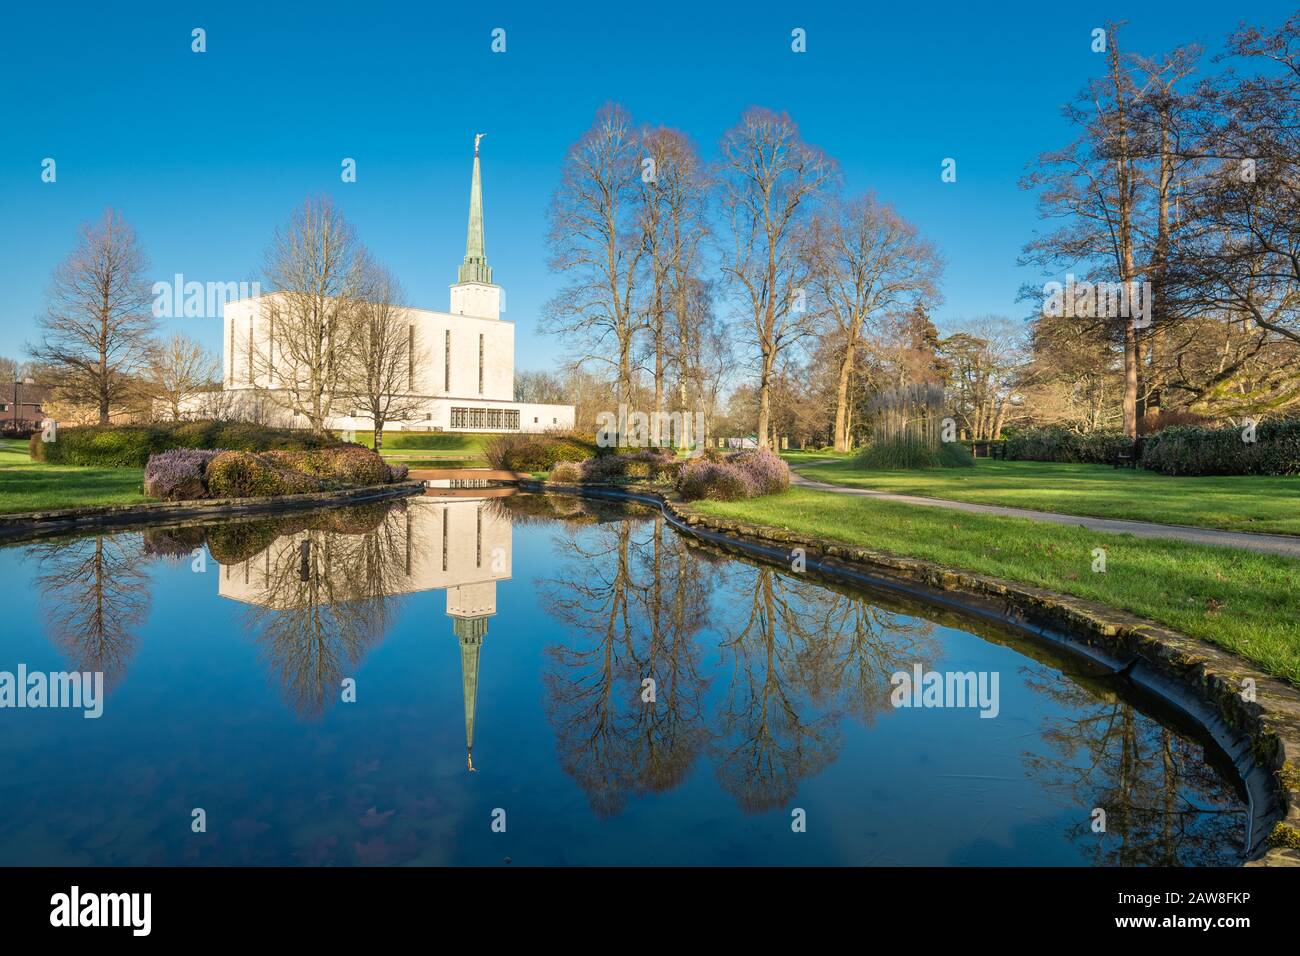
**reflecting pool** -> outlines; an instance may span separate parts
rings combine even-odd
[[[806,574],[726,557],[676,533],[649,509],[567,498],[445,488],[403,501],[262,519],[38,541],[0,550],[0,673],[102,672],[102,715],[42,706],[0,707],[0,865],[239,864],[371,865],[636,864],[1059,865],[1232,864],[1240,861],[1247,826],[1244,797],[1217,750],[1120,681],[1019,637],[920,605],[825,585]],[[945,696],[899,708],[899,673],[995,676],[996,709]]]

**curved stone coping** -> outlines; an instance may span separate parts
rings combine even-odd
[[[54,510],[0,516],[0,543],[88,528],[138,524],[170,523],[189,518],[207,518],[347,505],[422,493],[425,485],[420,481],[406,481],[391,484],[290,495],[253,498],[201,499],[173,502],[162,502]]]
[[[789,530],[708,516],[655,487],[643,485],[566,485],[534,480],[519,483],[527,490],[638,502],[658,508],[677,530],[730,550],[789,566],[792,548],[804,548],[807,566],[835,580],[903,594],[1028,633],[1127,676],[1137,686],[1183,712],[1203,728],[1233,762],[1247,792],[1252,819],[1248,866],[1300,866],[1300,690],[1221,648],[1119,610],[1054,591],[946,568],[933,563],[808,537]],[[1242,700],[1242,690],[1247,679],[1255,681],[1255,701]]]

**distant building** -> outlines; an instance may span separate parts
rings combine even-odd
[[[43,404],[49,401],[49,390],[45,386],[20,384],[15,388],[14,382],[0,383],[0,428],[12,428],[21,423],[39,423],[44,417]],[[15,390],[17,401],[15,405]]]
[[[480,166],[477,141],[473,163],[466,255],[450,288],[450,309],[446,312],[412,308],[404,309],[412,335],[428,359],[413,371],[419,410],[412,418],[385,423],[385,430],[496,432],[540,432],[573,428],[574,406],[514,402],[514,324],[501,319],[502,288],[495,284],[486,256]],[[258,417],[287,425],[302,425],[306,422],[267,401],[272,379],[253,356],[267,355],[272,364],[275,357],[271,330],[278,294],[273,293],[227,303],[224,312],[223,345],[223,395],[236,415],[259,409]],[[368,430],[372,421],[348,406],[346,398],[336,397],[326,428]],[[197,410],[205,399],[198,396],[190,404]]]

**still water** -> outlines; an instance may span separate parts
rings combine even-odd
[[[269,519],[43,541],[0,550],[0,672],[103,671],[106,697],[98,720],[72,709],[0,708],[0,865],[239,864],[589,864],[1110,865],[1238,863],[1245,834],[1244,798],[1218,758],[1187,728],[1111,680],[1019,638],[886,597],[828,587],[804,575],[722,556],[678,535],[650,510],[564,498],[437,490],[406,501]],[[970,707],[892,707],[891,674],[915,670],[998,675],[996,717]]]

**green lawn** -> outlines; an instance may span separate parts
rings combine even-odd
[[[451,457],[443,458],[413,457],[409,458],[384,455],[384,460],[396,463],[404,464],[411,469],[452,469],[463,468],[468,469],[488,467],[488,463],[482,459],[468,459]]]
[[[855,453],[842,453],[831,450],[820,451],[810,450],[788,450],[779,453],[780,457],[793,465],[847,457]]]
[[[1242,531],[1300,534],[1300,477],[1270,477],[1244,476],[1173,478],[1142,470],[1116,469],[1102,465],[980,460],[973,469],[941,469],[925,471],[863,471],[849,461],[802,466],[799,473],[825,482],[983,504],[1018,507],[1060,513],[1188,525]]]
[[[468,433],[397,432],[385,431],[383,442],[383,453],[413,450],[448,453],[461,457],[481,457],[485,443],[493,434]],[[357,430],[355,441],[373,449],[373,432]]]
[[[30,461],[26,441],[0,440],[0,513],[12,513],[98,505],[129,504],[150,501],[141,492],[143,470],[139,468],[109,468],[54,465]]]
[[[1212,642],[1257,663],[1264,670],[1300,684],[1300,561],[1241,551],[1103,533],[1027,520],[968,514],[796,488],[782,494],[736,502],[696,501],[701,512],[793,530],[815,537],[883,551],[1068,593],[1127,611]],[[1106,549],[1106,573],[1092,572],[1093,548]]]

